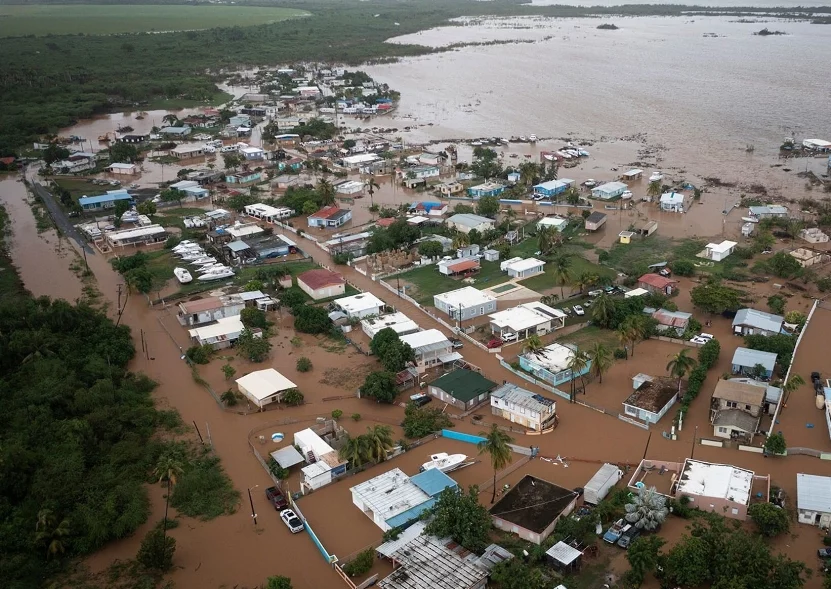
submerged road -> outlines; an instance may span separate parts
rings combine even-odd
[[[41,200],[49,213],[58,230],[64,235],[72,239],[88,254],[96,255],[94,248],[90,247],[80,232],[73,224],[64,209],[57,201],[51,192],[33,178],[26,177],[24,170],[24,176],[36,194]]]

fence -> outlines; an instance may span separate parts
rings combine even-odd
[[[570,401],[570,396],[566,393],[558,389],[540,381],[529,375],[515,369],[503,359],[500,358],[500,363],[502,366],[523,379],[565,399]]]
[[[296,502],[290,493],[286,497],[292,508],[298,516],[305,524],[305,528],[307,533],[321,553],[328,564],[333,564],[337,562],[337,557],[333,555],[330,555],[321,542],[305,517],[300,510]]]
[[[643,429],[649,430],[649,425],[646,423],[638,421],[621,414],[618,414],[618,419],[625,422]]]
[[[663,336],[657,336],[653,339],[668,342],[693,348],[699,348],[703,346],[703,344],[699,344],[685,340]]]

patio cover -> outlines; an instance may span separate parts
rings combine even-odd
[[[288,468],[305,461],[303,457],[292,444],[271,453],[271,457],[283,468]]]

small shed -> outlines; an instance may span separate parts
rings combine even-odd
[[[560,540],[546,552],[546,555],[553,566],[563,572],[570,572],[579,570],[581,565],[582,552]]]
[[[253,404],[262,409],[268,404],[278,402],[286,391],[296,388],[295,384],[273,368],[255,371],[236,380],[239,391],[249,399]]]
[[[631,244],[631,239],[635,234],[634,232],[625,230],[618,233],[619,241],[622,244]]]
[[[608,216],[604,213],[595,211],[591,213],[585,220],[585,229],[588,231],[595,231],[605,224]]]

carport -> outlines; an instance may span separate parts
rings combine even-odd
[[[271,456],[282,468],[287,469],[297,464],[304,462],[304,458],[292,444],[270,453]]]

